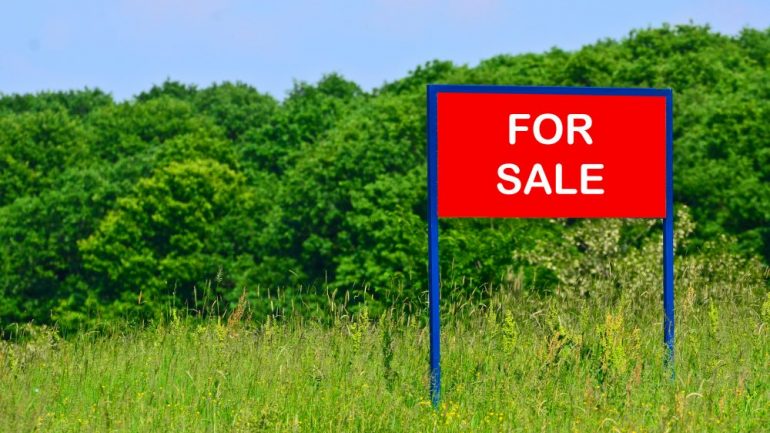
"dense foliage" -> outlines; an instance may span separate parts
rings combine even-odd
[[[117,102],[99,89],[0,97],[0,321],[35,321],[75,326],[91,318],[152,317],[170,306],[197,306],[215,297],[234,303],[244,291],[257,306],[268,290],[303,293],[303,297],[282,296],[309,305],[325,302],[329,293],[365,293],[372,309],[402,301],[419,302],[426,286],[425,84],[430,83],[672,87],[675,92],[675,195],[684,215],[695,222],[686,247],[679,243],[678,254],[705,254],[717,247],[770,258],[770,53],[770,32],[748,29],[731,38],[694,25],[634,31],[622,41],[604,40],[571,53],[556,49],[542,54],[500,55],[471,68],[438,61],[419,67],[405,78],[367,92],[336,74],[328,75],[315,84],[298,83],[281,102],[243,83],[221,83],[203,89],[168,81],[129,101]],[[544,294],[571,287],[569,264],[592,253],[590,241],[574,242],[587,221],[495,220],[442,220],[441,257],[444,286],[470,290],[481,285],[505,286],[520,285]],[[629,257],[656,239],[658,227],[643,221],[613,225],[613,246],[605,258]]]

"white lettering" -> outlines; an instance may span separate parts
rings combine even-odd
[[[519,131],[523,132],[528,130],[528,127],[522,125],[522,126],[516,124],[516,120],[521,119],[528,119],[531,117],[530,114],[509,114],[509,144],[514,145],[516,142],[516,132]]]
[[[572,195],[577,194],[577,190],[573,188],[563,188],[563,181],[562,164],[557,163],[555,168],[556,174],[556,181],[555,179],[556,186],[555,190],[557,195]]]
[[[536,118],[533,126],[533,130],[536,140],[542,144],[549,145],[553,144],[560,140],[563,132],[563,126],[561,120],[556,115],[549,113],[545,113],[540,115]],[[549,139],[545,139],[542,135],[541,130],[541,125],[544,120],[551,120],[555,124],[555,128],[554,136]]]
[[[546,194],[549,195],[553,192],[552,191],[545,174],[542,165],[538,163],[533,165],[532,170],[525,186],[524,193],[525,195],[529,195],[532,189],[533,188],[538,187],[543,188]],[[536,178],[540,178],[539,182]]]
[[[589,189],[588,183],[594,181],[600,181],[604,178],[601,176],[593,176],[589,175],[588,170],[600,170],[604,168],[604,164],[581,164],[581,193],[587,195],[600,195],[604,194],[604,189]]]
[[[592,139],[587,131],[592,125],[592,118],[586,114],[569,114],[567,118],[567,141],[569,145],[574,144],[575,131],[576,132],[580,133],[587,145],[592,145]],[[577,126],[574,122],[579,119],[583,121],[583,125]]]
[[[514,184],[512,188],[508,188],[501,182],[497,182],[497,188],[499,192],[505,195],[513,195],[520,191],[521,187],[521,181],[516,176],[506,173],[507,170],[511,170],[515,174],[519,174],[521,169],[515,164],[511,163],[507,163],[499,166],[497,173],[499,178],[504,181]]]

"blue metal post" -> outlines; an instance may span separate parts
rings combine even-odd
[[[437,179],[437,93],[434,87],[428,86],[427,92],[428,126],[428,234],[429,305],[430,345],[430,393],[432,402],[435,408],[439,404],[441,383],[440,356],[440,319],[439,303],[440,291],[438,234]]]
[[[671,368],[673,377],[674,367],[674,353],[675,333],[674,310],[674,211],[673,188],[673,93],[670,89],[666,96],[666,110],[667,114],[666,125],[667,136],[666,161],[666,216],[664,222],[663,251],[663,273],[664,291],[663,295],[664,313],[664,340],[667,348],[666,363]]]

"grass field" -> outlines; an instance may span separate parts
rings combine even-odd
[[[662,313],[656,294],[583,299],[541,299],[520,294],[494,297],[484,304],[445,302],[443,335],[443,401],[435,411],[428,400],[428,331],[422,319],[395,311],[373,318],[363,309],[352,315],[338,307],[325,322],[296,318],[253,320],[241,308],[223,318],[170,317],[165,323],[79,334],[63,338],[49,328],[21,327],[0,348],[0,432],[240,432],[263,431],[341,432],[414,431],[629,432],[770,432],[770,298],[761,290],[731,290],[738,295],[721,299],[678,285],[676,376],[663,364]]]

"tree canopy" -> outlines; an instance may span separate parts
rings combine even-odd
[[[723,246],[739,254],[770,258],[770,30],[746,29],[736,36],[722,35],[702,26],[687,25],[635,30],[621,40],[603,40],[570,53],[556,48],[542,54],[498,55],[472,67],[436,60],[418,67],[407,76],[368,92],[337,74],[329,74],[316,83],[297,83],[282,102],[243,83],[218,83],[204,89],[169,80],[128,101],[115,102],[109,94],[93,89],[0,97],[0,321],[54,322],[73,327],[93,317],[157,316],[166,305],[195,305],[206,293],[233,302],[244,292],[259,302],[258,288],[304,288],[304,303],[318,302],[329,289],[368,293],[367,302],[385,307],[401,300],[419,301],[426,289],[426,183],[425,90],[428,83],[588,86],[671,87],[675,93],[675,200],[690,210],[695,227],[684,255],[703,248],[724,235],[735,241]],[[484,284],[506,286],[516,280],[543,294],[570,282],[533,253],[561,246],[586,224],[576,220],[475,220],[442,220],[441,261],[444,286],[465,292]],[[634,250],[657,231],[644,222],[621,226],[617,243],[621,250]],[[586,245],[566,250],[572,258],[591,253]]]

